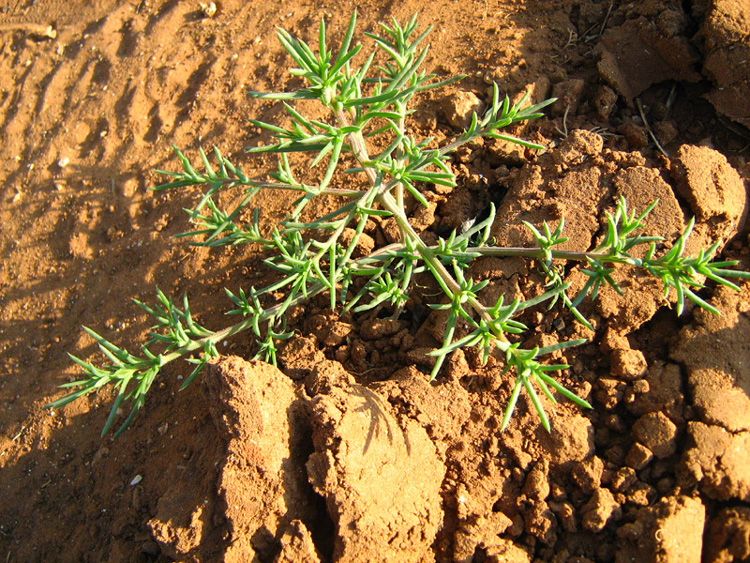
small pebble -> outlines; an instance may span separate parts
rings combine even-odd
[[[201,11],[206,18],[212,18],[216,14],[217,8],[216,4],[212,1],[207,4],[200,3]]]

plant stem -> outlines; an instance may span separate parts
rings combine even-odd
[[[537,248],[515,247],[468,247],[465,252],[487,256],[510,257],[539,258],[537,259],[545,258],[544,250]],[[561,260],[584,261],[588,258],[601,259],[607,261],[632,264],[637,265],[633,259],[627,259],[615,257],[608,253],[602,252],[568,251],[556,250],[552,249],[551,252],[553,259]]]
[[[436,256],[430,247],[426,245],[410,224],[402,206],[397,202],[389,192],[391,184],[380,188],[376,197],[383,207],[392,214],[398,225],[402,236],[409,238],[432,272],[443,281],[454,296],[461,292],[461,287]],[[348,134],[350,145],[355,157],[362,166],[375,189],[377,183],[377,174],[373,168],[363,165],[370,160],[361,132]],[[494,319],[481,302],[471,295],[467,300],[469,304],[485,321],[490,322]],[[338,111],[337,117],[343,128],[349,125],[348,119],[344,111]],[[508,341],[504,334],[496,333],[497,340],[507,343]]]
[[[160,366],[191,353],[204,350],[207,343],[217,344],[221,341],[236,334],[252,328],[257,321],[251,317],[201,339],[191,341],[190,343],[161,356]],[[327,286],[321,282],[316,282],[307,292],[307,297],[301,293],[289,302],[282,302],[262,311],[259,322],[264,322],[274,317],[283,307],[288,308],[308,300],[324,291]]]

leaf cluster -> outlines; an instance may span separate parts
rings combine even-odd
[[[569,366],[562,364],[542,364],[540,358],[582,343],[577,339],[542,348],[524,349],[519,344],[528,328],[520,317],[528,308],[561,301],[583,325],[592,326],[577,308],[585,297],[595,298],[604,283],[620,291],[611,274],[616,266],[629,263],[662,280],[666,293],[675,290],[680,313],[686,297],[710,311],[717,311],[696,293],[702,286],[700,276],[737,289],[728,277],[749,277],[746,273],[729,269],[735,262],[712,262],[718,243],[694,258],[682,256],[693,222],[667,253],[656,257],[658,238],[636,234],[653,205],[639,215],[629,214],[624,199],[608,219],[608,233],[597,249],[562,252],[564,220],[555,227],[527,225],[538,244],[534,249],[493,247],[489,234],[495,218],[494,208],[487,219],[428,246],[409,222],[407,199],[428,206],[425,189],[429,185],[456,186],[449,155],[461,146],[481,137],[498,138],[535,149],[542,147],[501,132],[510,125],[540,117],[542,109],[555,100],[527,106],[528,95],[515,104],[494,85],[491,104],[483,115],[473,114],[470,125],[452,141],[440,148],[430,139],[416,139],[406,131],[410,100],[420,92],[452,84],[463,76],[442,80],[419,69],[429,50],[424,41],[430,30],[417,34],[416,15],[405,24],[381,25],[381,35],[368,34],[376,48],[358,67],[354,63],[363,46],[353,43],[357,15],[353,14],[336,54],[328,48],[324,21],[320,25],[316,49],[280,29],[277,37],[297,65],[290,73],[305,80],[305,87],[292,92],[270,93],[249,92],[252,97],[282,103],[288,118],[288,126],[251,119],[251,123],[273,135],[271,144],[249,148],[246,152],[278,154],[278,168],[266,178],[251,178],[215,148],[211,158],[200,148],[198,166],[175,147],[181,171],[161,171],[171,179],[156,190],[200,187],[204,190],[194,208],[186,210],[195,229],[181,235],[196,245],[214,247],[252,244],[261,246],[269,256],[265,263],[277,276],[267,287],[225,290],[237,322],[217,331],[204,327],[193,318],[186,296],[180,307],[159,290],[155,307],[136,302],[155,320],[149,340],[135,356],[86,327],[110,363],[101,368],[73,356],[85,377],[63,386],[74,391],[49,405],[57,407],[106,387],[118,393],[103,432],[108,432],[124,399],[131,401],[132,411],[118,433],[129,425],[162,367],[180,357],[195,365],[183,388],[218,354],[216,344],[245,330],[256,336],[258,357],[275,363],[278,343],[290,337],[285,320],[292,308],[320,294],[328,294],[331,310],[360,314],[388,307],[397,316],[408,302],[417,275],[433,276],[442,293],[429,307],[447,312],[443,342],[431,353],[436,360],[429,378],[437,377],[446,358],[456,350],[475,347],[485,363],[496,350],[515,379],[502,424],[507,427],[522,391],[526,392],[545,429],[551,426],[537,390],[555,403],[555,392],[585,408],[591,405],[560,384],[553,375]],[[482,291],[489,282],[473,280],[467,271],[475,259],[489,255],[537,258],[547,278],[547,290],[535,299],[485,302]],[[298,195],[287,218],[268,232],[263,231],[259,209],[250,207],[261,190],[288,190]],[[357,252],[369,221],[393,220],[401,240],[361,256]],[[588,281],[577,296],[570,298],[561,261],[583,260]],[[318,182],[306,183],[297,180],[288,156],[294,152],[307,156],[310,169],[321,168]],[[306,118],[293,104],[300,100],[316,100],[329,112],[326,120]],[[303,212],[316,197],[339,202],[331,212],[321,216]],[[237,204],[227,211],[219,206],[219,195],[230,190],[240,191]],[[638,245],[649,245],[644,257],[636,259],[630,251]],[[372,155],[371,138],[379,136],[381,151]],[[344,156],[357,165],[341,171]],[[346,182],[334,181],[338,172],[349,176]]]

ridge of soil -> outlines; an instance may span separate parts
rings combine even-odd
[[[249,337],[224,342],[221,358],[185,391],[177,392],[189,366],[167,365],[130,429],[116,440],[99,437],[114,396],[104,391],[54,411],[43,409],[80,375],[66,353],[93,359],[97,348],[81,324],[134,351],[146,338],[148,319],[130,300],[152,303],[155,286],[173,296],[188,294],[200,323],[223,328],[227,301],[221,288],[260,287],[268,276],[257,248],[195,249],[172,237],[189,229],[185,213],[198,193],[148,191],[161,181],[154,169],[176,170],[172,143],[194,156],[199,146],[217,146],[253,177],[276,167],[273,158],[243,156],[242,149],[267,140],[246,119],[283,120],[279,105],[247,98],[246,90],[279,91],[295,87],[288,58],[274,37],[276,25],[311,41],[323,16],[334,45],[356,6],[359,40],[395,15],[402,22],[419,10],[421,26],[434,25],[426,68],[441,77],[464,73],[469,77],[448,91],[428,93],[419,100],[410,124],[416,135],[443,141],[459,133],[473,104],[488,102],[493,80],[512,98],[530,90],[533,102],[557,96],[546,117],[510,132],[550,147],[537,153],[500,141],[482,141],[460,149],[452,163],[460,179],[455,189],[424,186],[428,209],[414,207],[412,221],[425,240],[435,240],[497,204],[492,236],[501,245],[533,244],[521,223],[566,220],[567,248],[581,250],[597,245],[620,195],[638,211],[659,198],[645,231],[672,239],[696,216],[689,254],[720,240],[720,255],[750,269],[747,214],[750,107],[750,20],[741,0],[617,2],[518,0],[451,2],[218,2],[215,14],[198,1],[64,1],[4,0],[0,7],[0,302],[0,561],[591,561],[726,562],[750,560],[750,283],[741,283],[739,292],[711,285],[700,294],[723,313],[718,317],[691,306],[679,319],[659,286],[629,270],[615,273],[625,296],[603,287],[598,302],[581,304],[595,328],[588,331],[560,308],[528,312],[527,347],[582,337],[590,341],[553,359],[570,365],[561,382],[595,406],[587,412],[566,401],[544,403],[554,428],[548,434],[524,399],[506,431],[499,430],[512,383],[494,357],[484,367],[472,351],[454,353],[433,384],[425,376],[446,319],[416,303],[397,319],[332,314],[323,298],[302,306],[289,321],[296,334],[280,352],[278,369],[256,361]],[[536,296],[542,281],[534,262],[486,257],[472,265],[474,280],[487,279],[486,299]],[[283,219],[293,196],[259,194],[264,227]],[[394,233],[386,221],[367,230],[374,244],[387,244]],[[574,290],[585,282],[578,265],[565,270]]]

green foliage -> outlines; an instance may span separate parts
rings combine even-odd
[[[270,254],[265,264],[277,273],[277,280],[265,287],[225,291],[233,307],[228,313],[242,320],[215,332],[195,322],[186,296],[180,307],[157,289],[158,304],[152,307],[136,302],[155,320],[149,340],[135,356],[87,328],[110,363],[101,368],[73,356],[86,377],[63,386],[74,391],[49,405],[55,408],[107,386],[118,392],[103,434],[109,430],[123,401],[130,400],[133,409],[118,431],[122,432],[132,420],[163,365],[182,357],[195,366],[182,387],[186,386],[217,353],[216,344],[240,332],[251,331],[258,341],[258,357],[275,363],[278,342],[292,336],[284,327],[289,309],[317,295],[328,293],[331,309],[359,313],[378,307],[391,307],[397,315],[408,301],[417,275],[432,274],[443,293],[430,307],[447,312],[443,344],[432,353],[436,362],[429,378],[437,377],[446,358],[458,348],[476,347],[485,363],[496,349],[515,379],[502,426],[506,426],[524,389],[546,429],[551,427],[536,389],[555,402],[555,392],[588,409],[591,405],[555,381],[553,374],[569,367],[563,364],[543,365],[538,359],[584,342],[578,339],[543,348],[523,349],[518,343],[527,326],[518,319],[527,308],[561,301],[584,325],[591,326],[577,308],[585,297],[595,298],[604,283],[620,291],[610,274],[620,263],[637,267],[662,280],[665,293],[676,291],[678,313],[683,311],[685,297],[711,311],[717,311],[697,295],[699,275],[736,289],[727,277],[750,277],[747,273],[728,269],[735,262],[711,262],[718,244],[692,258],[682,256],[693,222],[665,255],[655,256],[658,238],[635,234],[655,204],[636,217],[621,199],[614,215],[608,216],[608,233],[600,246],[592,251],[568,252],[555,249],[564,241],[562,220],[556,227],[528,225],[538,248],[497,248],[489,241],[494,215],[429,247],[411,227],[404,207],[407,196],[426,206],[423,184],[456,185],[448,156],[460,146],[480,137],[500,138],[532,148],[542,147],[499,132],[509,125],[541,117],[540,111],[555,100],[526,107],[527,98],[514,105],[494,87],[492,104],[482,117],[474,113],[469,127],[447,146],[434,147],[431,139],[415,140],[406,130],[409,102],[420,92],[450,84],[462,76],[440,81],[418,69],[428,53],[422,43],[430,29],[416,36],[416,16],[406,24],[381,25],[382,36],[370,34],[385,61],[371,73],[375,52],[356,68],[353,63],[362,46],[352,44],[356,19],[354,14],[336,56],[327,47],[324,22],[319,29],[317,51],[280,29],[277,37],[298,66],[290,72],[306,81],[305,88],[285,93],[250,93],[256,98],[281,101],[290,121],[287,127],[255,120],[250,122],[274,136],[272,144],[247,149],[249,153],[278,153],[280,163],[268,182],[251,178],[214,148],[212,160],[200,149],[200,171],[175,147],[182,171],[161,173],[172,179],[157,190],[205,187],[196,207],[187,211],[196,229],[179,236],[193,238],[192,244],[209,247],[258,244]],[[474,259],[486,255],[537,258],[548,281],[546,292],[534,299],[484,303],[481,296],[487,281],[476,282],[466,274]],[[259,210],[254,209],[250,224],[242,224],[243,212],[261,190],[288,190],[300,194],[287,218],[266,235],[261,232]],[[355,251],[368,223],[374,217],[393,218],[400,233],[400,241],[355,259]],[[565,260],[586,261],[588,281],[575,299],[568,297],[560,262]],[[295,179],[288,153],[308,153],[310,168],[322,165],[319,182],[309,185]],[[303,212],[312,200],[332,196],[345,202],[325,216],[305,220]],[[289,102],[315,99],[331,113],[327,122],[304,117]],[[330,186],[345,154],[358,164],[344,172],[365,187],[356,190]],[[240,203],[229,212],[219,208],[217,194],[230,188],[244,191]],[[381,136],[383,151],[371,156],[366,139]],[[629,253],[639,245],[649,245],[642,259]]]

